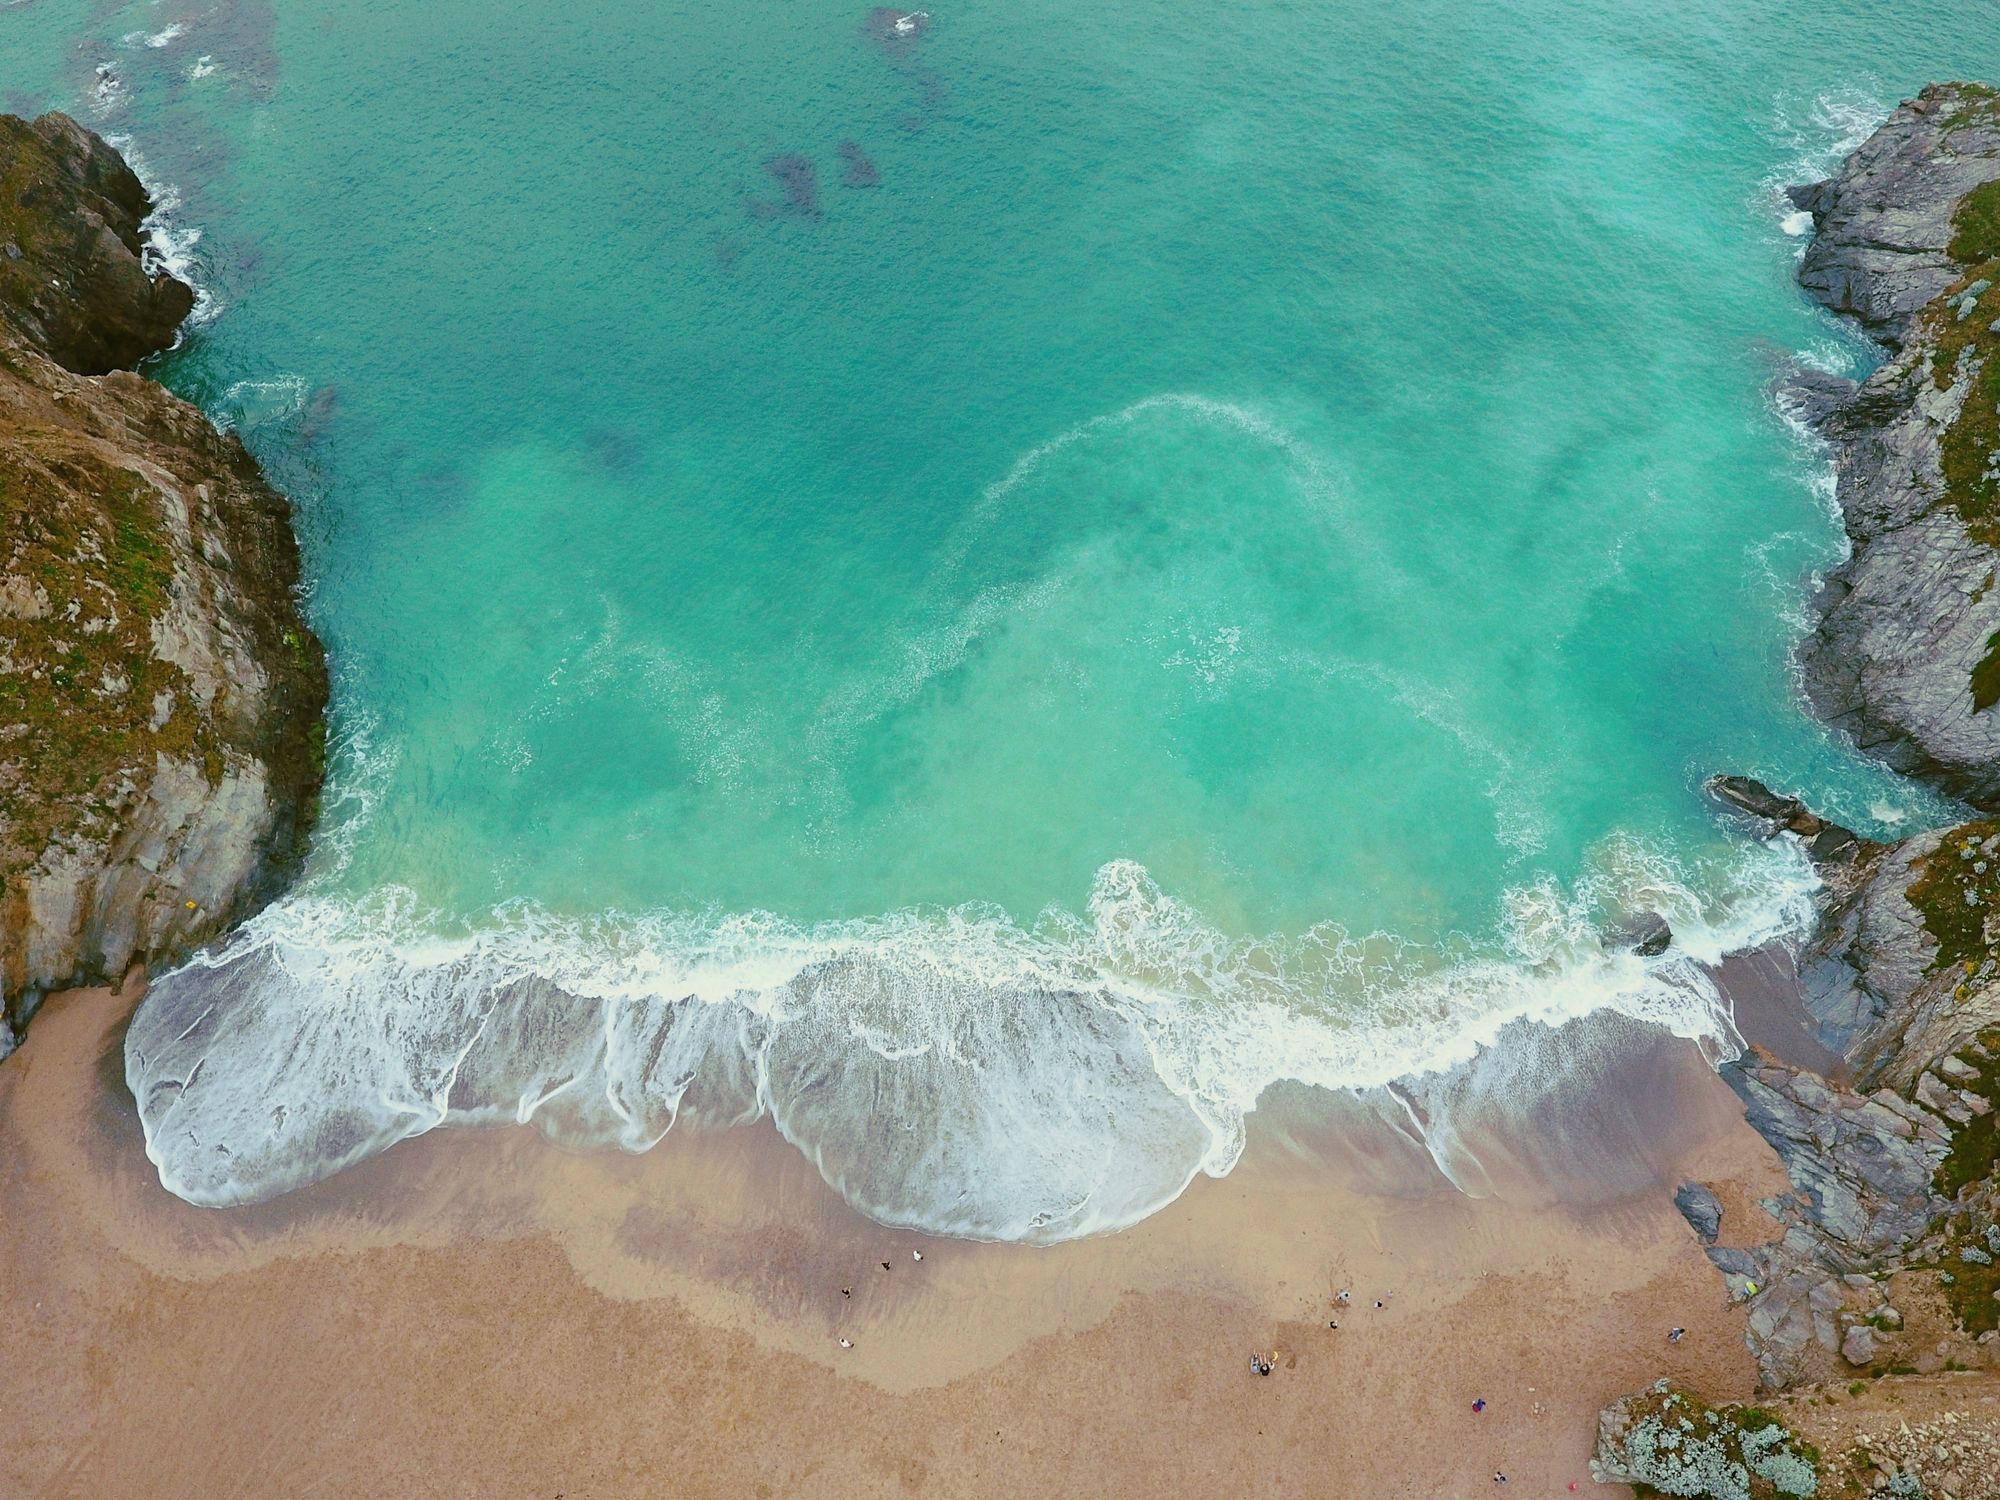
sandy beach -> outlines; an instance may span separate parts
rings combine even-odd
[[[1655,1184],[1585,1205],[1466,1195],[1369,1150],[1351,1129],[1264,1121],[1243,1164],[1128,1232],[1045,1250],[944,1241],[880,1229],[847,1209],[798,1154],[765,1128],[668,1140],[645,1156],[558,1151],[528,1129],[436,1132],[277,1203],[225,1212],[188,1207],[157,1186],[122,1081],[119,1039],[135,995],[83,990],[54,997],[0,1077],[0,1125],[15,1144],[0,1169],[0,1378],[12,1420],[0,1452],[0,1488],[17,1495],[535,1495],[1207,1494],[1224,1492],[1445,1497],[1488,1493],[1503,1470],[1512,1495],[1592,1490],[1586,1462],[1603,1402],[1667,1372],[1721,1400],[1748,1395],[1754,1378],[1741,1320],[1663,1188],[1685,1175],[1715,1182],[1728,1208],[1724,1241],[1750,1243],[1769,1230],[1753,1200],[1782,1186],[1776,1163],[1690,1045],[1666,1039],[1634,1058],[1653,1108],[1634,1117],[1631,1090],[1606,1084],[1628,1122],[1657,1117]],[[1252,1350],[1276,1351],[1269,1379],[1248,1370]]]

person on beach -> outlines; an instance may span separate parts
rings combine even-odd
[[[1472,1409],[1475,1414],[1482,1413],[1486,1408],[1487,1403],[1481,1397],[1472,1403]]]
[[[1349,1289],[1342,1289],[1336,1295],[1335,1299],[1338,1304],[1343,1305],[1348,1304],[1351,1295]]]
[[[1670,1343],[1679,1343],[1685,1335],[1686,1331],[1684,1327],[1676,1327],[1671,1329],[1668,1335],[1668,1339]]]

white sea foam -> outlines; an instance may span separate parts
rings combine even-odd
[[[202,239],[201,227],[185,223],[179,215],[184,204],[177,186],[157,176],[129,136],[107,135],[106,141],[117,149],[144,185],[153,204],[153,212],[141,223],[145,238],[142,263],[149,275],[164,270],[193,288],[196,302],[183,328],[207,326],[224,310],[220,301],[208,287],[197,252]]]
[[[196,1203],[252,1202],[317,1179],[392,1142],[443,1125],[529,1120],[562,1142],[646,1149],[679,1120],[714,1123],[769,1117],[851,1203],[880,1221],[975,1237],[1047,1242],[1122,1226],[1171,1201],[1197,1172],[1226,1173],[1242,1148],[1245,1118],[1266,1088],[1282,1079],[1353,1090],[1457,1065],[1521,1020],[1550,1023],[1605,1010],[1661,1026],[1721,1057],[1739,1043],[1702,962],[1804,927],[1813,877],[1796,850],[1746,848],[1721,897],[1705,903],[1683,872],[1630,840],[1613,839],[1576,889],[1541,880],[1509,892],[1500,945],[1483,955],[1424,952],[1381,935],[1358,939],[1329,924],[1292,939],[1232,939],[1160,889],[1139,865],[1117,860],[1100,870],[1083,917],[1052,911],[1027,929],[978,906],[802,927],[760,913],[567,918],[515,903],[473,927],[445,925],[400,890],[360,902],[307,893],[266,911],[222,948],[157,981],[127,1034],[126,1070],[163,1183]],[[1604,949],[1600,925],[1640,909],[1662,911],[1676,928],[1676,949],[1654,960]]]
[[[282,421],[303,412],[308,389],[305,381],[299,376],[287,374],[263,380],[239,380],[228,387],[218,408],[211,413],[211,418],[221,430],[246,429],[252,431],[268,423]]]
[[[1797,242],[1801,254],[1814,226],[1811,214],[1797,209],[1784,191],[1787,187],[1821,181],[1836,172],[1841,164],[1887,117],[1889,110],[1875,87],[1858,83],[1816,93],[1809,98],[1787,93],[1773,102],[1773,132],[1785,157],[1762,184],[1761,196],[1783,234]]]
[[[1607,839],[1575,886],[1541,877],[1507,892],[1498,936],[1434,949],[1325,924],[1297,936],[1248,939],[1223,932],[1127,860],[1100,869],[1081,915],[1053,909],[1025,927],[978,905],[801,927],[766,913],[662,912],[575,918],[514,902],[471,923],[446,920],[397,888],[360,900],[332,895],[394,766],[364,727],[339,744],[312,884],[151,988],[126,1037],[126,1068],[152,1157],[169,1189],[199,1203],[253,1202],[310,1182],[404,1138],[444,1125],[529,1121],[562,1142],[646,1149],[672,1127],[769,1118],[847,1200],[880,1221],[975,1237],[1048,1242],[1123,1226],[1171,1201],[1197,1173],[1228,1172],[1263,1092],[1284,1080],[1350,1091],[1396,1085],[1413,1130],[1455,1182],[1474,1180],[1442,1091],[1409,1082],[1465,1063],[1508,1029],[1609,1013],[1664,1028],[1720,1058],[1740,1043],[1704,963],[1803,929],[1811,916],[1811,867],[1792,847],[1743,847],[1728,868],[1687,871],[1629,838]],[[957,664],[977,640],[1056,598],[1060,576],[980,590],[852,691],[835,691],[817,713],[809,753],[831,765],[859,727]],[[1453,738],[1486,769],[1500,837],[1524,854],[1546,842],[1545,787],[1508,748],[1479,733],[1435,685],[1307,654],[1280,665],[1365,679]],[[1312,454],[1254,412],[1178,394],[1142,402],[1045,442],[985,493],[983,507],[1006,501],[1049,455],[1155,409],[1176,408],[1283,446],[1331,515],[1336,488]],[[549,674],[543,711],[606,687],[634,652],[608,602],[602,629]],[[1239,627],[1180,618],[1170,626],[1182,668],[1219,685],[1249,659]],[[714,687],[696,670],[661,655],[640,674],[678,717],[700,720]],[[1668,917],[1676,946],[1651,960],[1605,947],[1601,933],[1642,910]]]
[[[1080,443],[1108,435],[1154,413],[1175,412],[1234,431],[1282,453],[1294,469],[1308,516],[1329,538],[1351,547],[1366,545],[1366,539],[1355,533],[1342,503],[1343,491],[1333,471],[1319,454],[1277,422],[1241,404],[1186,392],[1167,392],[1144,397],[1116,411],[1093,416],[1036,445],[1014,462],[1005,475],[987,486],[967,519],[965,547],[993,520],[996,507],[1026,484],[1051,458]]]
[[[1787,155],[1772,179],[1785,184],[1816,182],[1833,174],[1850,154],[1865,142],[1891,111],[1872,80],[1816,92],[1809,98],[1784,93],[1773,102],[1773,131]]]
[[[113,63],[106,61],[97,65],[93,74],[90,96],[92,113],[101,121],[118,111],[124,103],[126,95],[125,87]]]

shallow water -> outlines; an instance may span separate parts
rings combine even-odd
[[[684,1113],[727,1120],[766,1111],[859,1207],[898,1223],[1039,1240],[1125,1223],[1236,1158],[1244,1114],[1274,1080],[1360,1086],[1461,1061],[1509,1020],[1613,1009],[1727,1050],[1727,1009],[1695,962],[1797,928],[1809,877],[1791,854],[1743,847],[1696,795],[1710,770],[1753,772],[1875,832],[1940,814],[1803,716],[1787,667],[1807,574],[1839,555],[1821,462],[1763,396],[1787,358],[1854,367],[1869,351],[1798,296],[1778,184],[1815,176],[1928,77],[2000,74],[2000,21],[1988,5],[1763,7],[1600,5],[944,6],[901,35],[858,6],[431,3],[38,0],[0,10],[9,107],[63,107],[128,144],[164,197],[171,250],[205,291],[198,324],[157,373],[244,435],[299,501],[317,622],[337,661],[339,752],[328,820],[303,889],[226,950],[158,983],[131,1032],[127,1065],[165,1181],[199,1202],[263,1197],[443,1120],[535,1117],[560,1138],[644,1146]],[[1643,908],[1670,915],[1682,952],[1651,963],[1602,952],[1600,930]]]

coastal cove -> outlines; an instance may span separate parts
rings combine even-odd
[[[1,14],[0,355],[0,1402],[40,1414],[0,1443],[6,1493],[768,1495],[1277,1492],[1437,1498],[1489,1492],[2000,1497],[2000,88],[2000,40],[2000,20],[1940,6],[1891,47],[1863,16],[1440,7],[1415,37],[1359,5],[1248,5],[1230,27],[1126,2],[1077,16],[798,7],[772,16],[589,0],[557,17],[453,1],[391,18],[359,0],[31,0]]]
[[[1461,1063],[1511,1022],[1609,1011],[1662,1026],[1720,1057],[1736,1044],[1705,965],[1811,922],[1805,861],[1743,840],[1697,793],[1717,767],[1755,772],[1865,833],[1935,821],[1942,810],[1803,716],[1786,666],[1800,575],[1836,556],[1819,458],[1762,394],[1786,350],[1857,369],[1867,350],[1791,294],[1783,182],[1823,171],[1884,105],[1828,86],[1712,94],[1678,83],[1717,131],[1690,143],[1605,127],[1575,163],[1573,119],[1630,120],[1653,74],[1616,74],[1646,22],[1622,13],[1577,36],[1578,57],[1533,62],[1536,18],[1491,23],[1496,135],[1465,134],[1463,157],[1416,148],[1349,49],[1266,14],[1283,67],[1205,85],[1221,39],[1173,26],[1102,94],[1023,17],[882,34],[867,15],[814,11],[754,40],[691,10],[645,25],[607,5],[540,31],[441,10],[380,36],[335,5],[260,32],[235,8],[175,32],[99,22],[69,54],[69,88],[171,185],[207,304],[162,373],[247,437],[300,507],[318,627],[339,672],[327,823],[301,886],[230,945],[156,984],[130,1038],[129,1075],[166,1182],[207,1204],[264,1199],[435,1123],[533,1118],[564,1142],[646,1146],[676,1121],[770,1115],[855,1203],[881,1220],[998,1238],[1051,1240],[1128,1224],[1238,1157],[1256,1100],[1276,1082],[1364,1088]],[[610,35],[633,48],[598,112],[606,172],[565,190],[558,99],[530,87],[485,181],[515,211],[504,237],[470,176],[439,177],[482,70],[439,71],[457,39],[503,70],[554,80]],[[566,335],[496,366],[524,306]],[[1663,916],[1677,937],[1665,955],[1623,952],[1615,936]],[[878,1151],[876,1098],[912,1114],[903,1152]],[[659,131],[651,102],[663,81],[705,127]],[[395,104],[352,95],[362,43],[400,49],[365,73]],[[1162,97],[1205,100],[1160,146],[1151,115]],[[1434,195],[1392,192],[1437,159],[1461,160]],[[833,174],[844,141],[873,164],[872,183]],[[1701,205],[1662,229],[1659,193]]]

